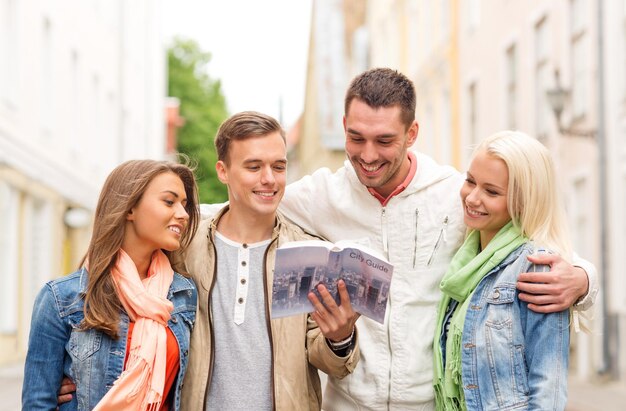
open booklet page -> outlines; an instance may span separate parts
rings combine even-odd
[[[360,313],[383,324],[393,267],[384,257],[369,248],[355,243],[339,242],[335,244],[328,242],[313,240],[287,243],[277,249],[272,292],[272,318],[279,318],[296,314],[312,312],[314,308],[308,299],[308,293],[312,291],[317,294],[316,285],[324,284],[337,303],[341,303],[337,287],[337,282],[340,278],[345,282],[353,308]]]

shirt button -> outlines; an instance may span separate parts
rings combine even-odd
[[[242,243],[242,247],[245,249],[249,247],[248,246],[245,242],[243,245]]]
[[[244,299],[240,297],[238,300],[238,303],[241,304],[244,302]]]
[[[495,290],[493,294],[493,299],[499,299],[500,295],[500,294],[499,290]]]
[[[171,320],[173,323],[177,323],[177,318],[176,317],[172,317]]]
[[[241,264],[242,266],[246,266],[247,265],[246,261],[242,261]]]
[[[245,278],[241,278],[240,282],[243,286],[244,285],[246,284],[246,280]]]

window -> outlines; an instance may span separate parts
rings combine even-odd
[[[18,326],[18,281],[19,277],[18,266],[18,258],[19,254],[18,250],[19,238],[18,233],[19,211],[19,192],[11,186],[0,180],[0,218],[3,228],[0,232],[0,273],[2,273],[2,287],[0,287],[0,334],[16,334]]]
[[[622,210],[626,210],[626,163],[622,168],[622,204],[620,208]],[[626,243],[626,216],[622,213],[618,213],[619,217],[622,221],[622,240],[621,244]],[[626,255],[622,252],[622,260],[625,265],[626,263]],[[626,299],[624,299],[624,304],[626,304]],[[624,265],[621,266],[624,267]]]
[[[591,198],[589,193],[588,180],[587,175],[582,175],[574,179],[572,186],[571,199],[575,201],[569,201],[568,205],[571,207],[568,211],[570,215],[572,232],[571,231],[573,251],[582,252],[587,252],[592,249],[591,243],[592,239],[589,219],[590,215],[588,206],[575,199],[586,198]]]
[[[13,106],[17,106],[18,64],[18,55],[17,0],[0,0],[0,102]]]
[[[366,70],[370,67],[370,53],[369,34],[365,26],[362,26],[357,29],[354,32],[352,40],[353,59],[356,72],[362,72]]]
[[[548,89],[550,79],[549,64],[550,46],[547,20],[544,17],[535,27],[535,116],[535,130],[537,138],[545,138],[548,133],[548,127],[551,111],[546,96],[546,90]]]
[[[420,133],[424,136],[429,136],[424,138],[418,139],[418,141],[421,140],[424,148],[420,151],[433,157],[435,156],[435,129],[433,121],[424,121],[420,127]],[[430,90],[424,90],[423,96],[426,103],[423,119],[434,119],[435,114],[433,106],[431,102],[433,100],[433,96],[431,95]]]
[[[469,108],[468,110],[469,116],[468,120],[469,128],[469,141],[472,146],[477,145],[479,138],[477,130],[477,117],[478,113],[477,100],[477,82],[472,82],[468,88],[468,104]]]
[[[626,0],[624,0],[623,3],[623,12],[622,16],[623,26],[623,43],[622,47],[623,51],[623,62],[622,73],[626,73]],[[625,102],[626,100],[626,81],[624,81],[623,85],[624,97]]]
[[[441,134],[439,135],[438,140],[440,147],[440,151],[441,155],[440,160],[442,164],[450,164],[452,161],[452,146],[451,123],[450,103],[450,99],[448,91],[444,90],[441,95],[441,101],[440,99],[441,109],[440,117],[441,125],[439,128]]]
[[[581,118],[588,109],[587,72],[587,65],[590,60],[590,57],[587,45],[587,23],[588,13],[586,13],[586,0],[571,0],[571,30],[570,34],[571,54],[572,80],[572,115],[574,120]]]
[[[440,37],[441,41],[444,41],[451,36],[450,29],[450,0],[441,0],[440,5],[440,28],[439,26],[440,32]]]
[[[42,130],[45,135],[49,135],[51,132],[53,119],[55,117],[53,113],[54,109],[53,98],[53,71],[54,67],[53,60],[52,37],[52,32],[50,20],[45,18],[43,22],[42,31],[41,64],[40,66],[42,83],[40,89],[42,94],[40,102],[40,113]]]
[[[315,38],[315,59],[318,63],[317,70],[318,110],[318,122],[320,129],[320,138],[324,147],[333,150],[343,150],[345,139],[341,122],[343,111],[343,93],[348,83],[348,63],[346,51],[346,45],[344,39],[345,30],[343,16],[343,2],[335,1],[316,2],[316,9],[314,15],[313,27]]]
[[[516,120],[517,108],[517,87],[516,76],[517,72],[516,49],[515,45],[511,45],[506,52],[506,127],[512,130],[516,128],[517,124]]]
[[[72,50],[71,55],[70,67],[71,72],[70,99],[71,114],[73,118],[68,144],[71,157],[78,157],[80,141],[82,107],[81,106],[81,99],[80,76],[81,72],[80,67],[80,59],[77,50]]]
[[[468,0],[469,8],[469,29],[472,30],[478,28],[481,18],[481,0]]]
[[[52,255],[52,226],[51,228],[52,218],[51,207],[48,201],[36,198],[31,198],[28,202],[27,211],[29,222],[26,226],[30,229],[28,236],[30,240],[26,251],[29,256],[28,271],[28,277],[30,285],[30,294],[33,299],[45,282],[53,277],[52,266],[53,262]]]

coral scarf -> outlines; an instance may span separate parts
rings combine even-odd
[[[173,271],[166,255],[160,249],[153,254],[147,277],[141,281],[134,263],[127,253],[120,249],[117,262],[111,273],[122,305],[135,325],[133,330],[130,350],[124,370],[113,386],[96,406],[94,411],[133,410],[159,410],[164,397],[163,389],[165,381],[167,342],[166,326],[174,306],[166,297],[173,278]]]

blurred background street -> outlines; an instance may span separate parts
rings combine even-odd
[[[0,396],[0,411],[19,409],[20,375],[28,340],[30,317],[34,298],[45,282],[75,270],[90,239],[93,210],[104,178],[118,163],[135,158],[174,159],[183,152],[196,163],[202,203],[224,201],[226,189],[215,177],[213,138],[220,123],[233,112],[258,109],[279,119],[287,131],[290,182],[320,167],[339,168],[344,160],[343,93],[351,77],[369,68],[385,66],[400,70],[414,82],[418,93],[416,116],[421,128],[414,149],[465,171],[473,146],[483,138],[501,129],[518,129],[536,137],[552,152],[559,174],[575,250],[598,268],[601,290],[587,324],[592,332],[571,335],[570,411],[623,409],[626,402],[626,183],[626,0],[617,0],[285,0],[194,1],[190,0],[81,0],[0,0],[0,226]]]

